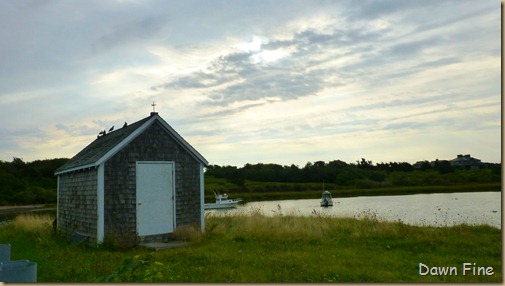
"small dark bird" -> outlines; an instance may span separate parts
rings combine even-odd
[[[106,131],[104,130],[98,133],[100,134],[97,135],[97,139],[98,138],[106,134]]]
[[[124,127],[122,128],[127,127],[127,122],[125,122],[123,126]]]
[[[114,130],[114,126],[112,126],[109,130],[108,132],[110,132]]]

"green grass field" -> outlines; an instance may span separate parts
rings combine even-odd
[[[311,217],[298,217],[282,215],[267,218],[252,210],[251,213],[227,217],[206,217],[206,234],[189,228],[177,229],[176,238],[190,241],[188,246],[156,252],[138,248],[127,250],[118,250],[109,245],[96,248],[71,244],[51,233],[51,216],[21,215],[11,224],[0,227],[0,243],[12,244],[11,259],[27,259],[38,263],[38,282],[439,282],[502,282],[501,230],[487,226],[424,227],[410,226],[400,223],[380,222],[371,213],[362,219],[331,218],[316,214]],[[456,267],[459,275],[419,275],[419,263],[435,267]],[[470,270],[463,275],[462,266],[465,262],[493,268],[493,275],[472,275]]]

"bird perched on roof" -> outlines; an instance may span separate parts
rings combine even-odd
[[[98,138],[106,134],[106,131],[104,130],[98,133],[100,134],[97,135],[97,139]]]
[[[114,130],[114,126],[112,126],[109,130],[108,132],[110,132]]]
[[[126,121],[123,126],[124,127],[122,128],[127,127],[127,126],[128,125]]]

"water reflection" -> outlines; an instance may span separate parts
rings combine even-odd
[[[319,207],[319,199],[289,200],[251,202],[229,210],[211,210],[205,211],[211,215],[231,215],[237,213],[250,213],[258,210],[265,215],[297,215],[301,216],[322,215],[341,217],[354,217],[358,218],[369,215],[373,215],[380,219],[390,221],[401,221],[407,224],[414,225],[441,226],[450,226],[464,223],[469,224],[486,224],[501,229],[501,192],[474,192],[468,193],[426,194],[395,196],[358,197],[348,198],[334,198],[334,207]]]

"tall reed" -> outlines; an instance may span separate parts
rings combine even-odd
[[[14,218],[12,223],[15,229],[18,230],[28,232],[42,232],[51,230],[52,224],[54,217],[46,214],[37,215],[31,214],[21,214]]]

